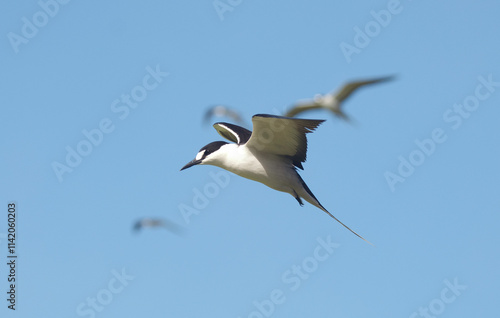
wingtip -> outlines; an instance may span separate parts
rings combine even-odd
[[[380,78],[380,81],[389,81],[397,79],[398,75],[396,74],[390,74],[392,75],[388,75]]]

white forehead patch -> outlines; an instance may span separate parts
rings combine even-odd
[[[200,151],[196,156],[195,159],[197,160],[201,160],[201,159],[203,156],[206,150],[204,150]]]

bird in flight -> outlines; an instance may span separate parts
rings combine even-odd
[[[211,121],[212,117],[226,117],[231,119],[235,122],[245,125],[245,122],[237,111],[226,106],[222,105],[216,105],[211,107],[205,112],[204,119],[204,123],[209,123]]]
[[[311,100],[305,100],[299,101],[284,115],[288,117],[294,117],[303,112],[315,109],[325,109],[329,110],[342,119],[349,121],[349,117],[342,111],[342,104],[354,91],[363,86],[388,81],[394,78],[393,76],[384,77],[368,80],[355,81],[349,82],[342,86],[340,90],[331,92],[324,95],[318,94]]]
[[[316,120],[292,118],[262,114],[252,116],[253,132],[236,125],[222,122],[214,123],[214,127],[220,135],[233,143],[221,141],[212,142],[200,149],[195,158],[184,166],[181,171],[195,165],[214,165],[236,174],[242,177],[262,183],[275,190],[291,194],[302,207],[302,199],[319,208],[357,236],[371,244],[371,243],[345,225],[322,206],[298,173],[296,168],[303,169],[302,163],[306,161],[307,143],[306,134],[315,130],[325,120]]]
[[[141,218],[135,222],[133,228],[134,232],[138,232],[145,228],[163,228],[171,232],[179,235],[182,232],[178,225],[170,221],[164,219],[156,218]]]

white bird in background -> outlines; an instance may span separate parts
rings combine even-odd
[[[140,231],[145,228],[163,228],[169,231],[178,235],[180,235],[182,232],[181,228],[176,224],[170,221],[164,219],[156,218],[141,218],[134,223],[133,229],[136,233]]]
[[[337,221],[350,231],[365,241],[369,242],[341,222],[322,206],[297,172],[297,168],[303,169],[302,162],[306,162],[307,143],[306,134],[315,130],[324,120],[297,119],[270,115],[260,114],[252,117],[254,131],[252,132],[242,127],[227,123],[220,122],[213,125],[220,135],[233,143],[229,143],[222,141],[213,142],[201,148],[194,160],[184,166],[181,171],[195,165],[214,165],[234,173],[242,177],[262,183],[273,189],[291,194],[303,206],[302,199],[319,208]]]
[[[225,117],[233,120],[233,121],[243,125],[245,125],[245,122],[237,111],[226,106],[222,105],[217,105],[210,107],[205,113],[204,118],[204,122],[207,123],[211,122],[213,117]]]
[[[354,91],[363,86],[387,81],[393,79],[393,75],[388,77],[350,82],[342,86],[340,90],[323,95],[317,93],[312,100],[303,100],[296,103],[285,115],[288,117],[294,117],[303,112],[315,109],[325,109],[329,110],[339,117],[349,122],[349,118],[342,110],[342,104]]]

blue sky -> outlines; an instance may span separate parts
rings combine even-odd
[[[0,312],[2,317],[209,317],[445,317],[494,316],[497,312],[500,257],[498,251],[500,157],[498,127],[500,92],[498,1],[237,1],[151,1],[114,3],[42,0],[3,3],[0,12],[0,52],[1,122],[0,216]],[[221,138],[211,126],[202,124],[203,112],[211,105],[222,103],[238,109],[247,121],[256,113],[280,114],[296,101],[336,89],[346,81],[396,74],[396,80],[359,90],[343,105],[355,123],[346,123],[323,111],[304,113],[304,117],[328,120],[309,136],[308,160],[301,175],[322,204],[338,218],[376,245],[369,246],[312,205],[299,206],[293,197],[206,165],[178,171],[204,145]],[[7,204],[16,203],[16,312],[8,309]],[[158,229],[132,234],[132,224],[140,217],[162,217],[176,223],[185,230],[181,236]]]

